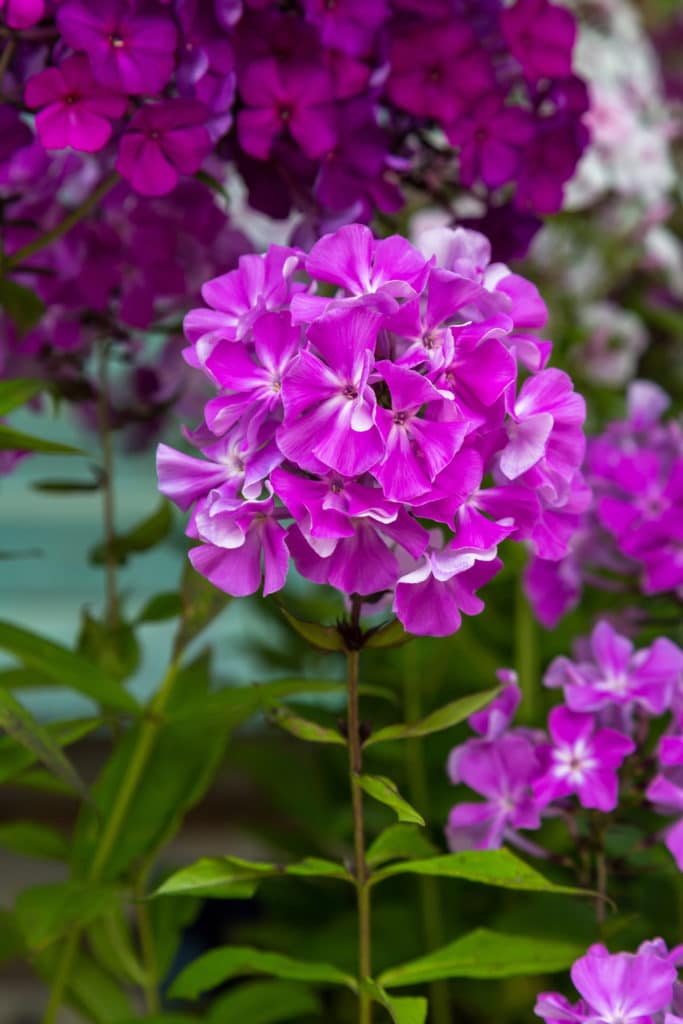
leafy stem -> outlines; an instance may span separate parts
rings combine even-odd
[[[103,341],[99,345],[98,390],[97,412],[103,464],[102,497],[102,511],[104,542],[104,559],[106,579],[106,621],[110,630],[115,631],[119,623],[119,605],[117,581],[117,565],[115,549],[116,532],[115,527],[114,458],[109,406],[108,344]]]

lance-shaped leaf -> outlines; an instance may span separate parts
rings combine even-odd
[[[427,999],[423,997],[392,997],[385,991],[379,983],[371,980],[365,980],[362,985],[363,990],[367,992],[371,997],[388,1011],[394,1024],[426,1024],[428,1006]]]
[[[75,925],[84,925],[108,913],[118,904],[119,896],[113,887],[93,884],[74,880],[66,882],[43,884],[23,890],[17,899],[15,910],[16,920],[27,944],[30,948],[38,950],[53,942]]]
[[[333,626],[326,626],[302,620],[296,617],[279,603],[277,605],[282,615],[295,632],[308,642],[315,649],[327,652],[338,652],[344,650],[344,642],[338,629]]]
[[[375,868],[388,861],[408,859],[423,859],[437,855],[440,851],[425,835],[417,826],[408,824],[396,824],[390,826],[381,832],[371,844],[366,853],[366,861],[371,868]]]
[[[85,455],[84,451],[75,447],[24,433],[13,429],[4,424],[0,424],[0,450],[36,452],[46,454]]]
[[[406,861],[390,865],[376,872],[370,880],[374,885],[387,878],[404,873],[458,879],[520,891],[575,895],[596,895],[582,889],[553,883],[505,848],[497,850],[471,850],[419,860]]]
[[[425,822],[421,815],[401,796],[395,783],[387,777],[372,775],[361,775],[354,778],[354,784],[358,785],[370,796],[394,810],[400,822],[413,823],[424,826]]]
[[[0,728],[21,745],[26,748],[52,772],[74,790],[84,796],[87,796],[87,788],[59,746],[33,716],[14,696],[4,689],[0,689]]]
[[[45,311],[44,303],[38,295],[27,287],[7,278],[0,278],[0,307],[15,324],[21,336],[32,328],[39,322]]]
[[[353,882],[352,877],[342,865],[319,858],[311,857],[290,865],[282,865],[266,862],[254,862],[230,856],[215,858],[203,858],[193,864],[174,873],[155,891],[154,896],[173,895],[187,895],[222,898],[250,897],[262,879],[287,875],[318,878],[335,878]]]
[[[346,740],[337,730],[320,724],[295,714],[288,708],[281,706],[273,709],[270,714],[270,720],[280,728],[299,739],[309,742],[327,744],[346,745]]]
[[[191,702],[185,707],[169,714],[169,719],[184,720],[205,720],[210,723],[219,720],[231,721],[236,715],[243,719],[259,711],[267,712],[279,699],[301,693],[340,693],[346,691],[346,684],[323,679],[299,679],[276,680],[266,683],[247,686],[232,686],[209,694],[201,701]]]
[[[12,380],[0,380],[0,416],[4,416],[14,409],[22,406],[42,390],[46,385],[45,381],[27,378],[16,378]]]
[[[452,702],[436,710],[420,720],[413,723],[398,724],[385,727],[372,734],[365,742],[365,747],[382,742],[415,738],[442,731],[462,722],[470,716],[483,708],[499,694],[501,688],[494,688],[481,693],[469,695]]]
[[[318,962],[300,961],[278,953],[267,952],[249,947],[225,946],[210,951],[200,957],[184,969],[174,981],[169,991],[170,997],[193,999],[227,981],[236,977],[263,974],[287,980],[345,986],[356,992],[357,986],[355,979],[332,965]]]
[[[174,591],[156,594],[148,600],[138,615],[136,620],[138,624],[161,622],[179,616],[182,610],[182,605],[180,595]]]
[[[129,555],[146,551],[153,547],[167,536],[172,526],[172,513],[169,501],[163,500],[157,509],[148,517],[123,534],[117,535],[109,545],[102,543],[95,546],[89,554],[89,558],[92,563],[98,565],[104,564],[110,559],[120,565],[125,564]]]
[[[586,951],[584,947],[572,942],[550,938],[507,934],[480,928],[425,956],[385,971],[379,978],[380,985],[391,987],[421,984],[437,980],[459,977],[489,979],[525,975],[536,975],[565,969]]]
[[[322,1010],[320,1000],[310,987],[301,983],[277,980],[263,980],[246,983],[232,990],[215,1000],[206,1019],[206,1024],[225,1024],[230,1021],[252,1024],[279,1024],[286,1021],[300,1021],[302,1017],[314,1016],[320,1017]]]
[[[10,737],[0,738],[0,784],[21,775],[37,760],[38,756],[34,750],[19,744],[16,740]],[[52,724],[43,728],[51,742],[59,748],[73,744],[102,725],[102,719],[92,718]],[[72,792],[73,788],[69,783],[68,792]],[[54,777],[45,775],[45,779]],[[60,787],[64,784],[60,782]]]
[[[0,825],[0,846],[25,856],[46,859],[65,860],[68,855],[68,845],[63,834],[48,826],[30,822],[18,821]]]
[[[121,983],[86,953],[82,952],[75,958],[66,989],[65,1001],[79,1011],[86,1020],[98,1024],[120,1024],[121,1021],[132,1018],[135,1012]],[[53,979],[58,968],[61,949],[58,944],[54,944],[32,959],[32,966],[48,981]]]
[[[398,619],[394,619],[389,622],[380,626],[367,631],[365,635],[363,644],[364,648],[377,649],[384,649],[402,646],[409,642],[414,637],[409,633],[407,633]]]
[[[34,668],[57,683],[82,693],[108,709],[116,711],[134,713],[139,711],[139,705],[120,685],[116,678],[105,672],[102,668],[59,644],[42,636],[5,621],[0,621],[0,648],[14,655],[27,667]]]
[[[97,962],[104,968],[125,983],[130,983],[144,988],[148,981],[148,975],[133,945],[130,928],[121,901],[98,919],[86,930],[87,943]]]

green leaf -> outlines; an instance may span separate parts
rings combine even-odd
[[[27,287],[7,278],[0,278],[0,306],[15,324],[20,335],[24,334],[36,325],[42,317],[45,311],[44,304],[38,295]]]
[[[121,683],[135,672],[139,664],[140,654],[139,646],[135,632],[131,625],[122,620],[118,621],[114,626],[105,621],[100,621],[84,609],[81,618],[81,626],[78,639],[78,653]]]
[[[120,685],[117,679],[79,655],[49,639],[5,621],[0,621],[0,648],[14,655],[29,668],[34,668],[58,683],[82,693],[108,709],[117,711],[134,713],[139,711],[139,705]]]
[[[10,380],[0,380],[0,416],[4,416],[15,408],[22,406],[42,390],[46,385],[45,381],[26,378],[17,378]]]
[[[74,925],[83,926],[102,916],[115,907],[119,898],[117,892],[110,886],[96,885],[74,880],[66,882],[43,884],[23,890],[18,896],[15,909],[17,923],[26,942],[33,949],[39,950],[52,943]]]
[[[270,715],[271,720],[281,729],[302,740],[315,743],[346,745],[346,741],[339,731],[325,726],[297,715],[284,706],[273,708]]]
[[[29,669],[18,666],[0,671],[0,687],[7,690],[32,689],[50,687],[55,685],[54,679],[33,669]]]
[[[0,739],[0,783],[14,779],[32,765],[38,758],[35,752],[19,744],[11,737]],[[53,724],[45,727],[45,731],[51,741],[59,747],[67,746],[79,740],[102,725],[102,719],[94,719],[81,719],[73,721]],[[69,786],[69,793],[73,788]]]
[[[243,720],[259,711],[267,712],[276,701],[294,694],[309,693],[329,693],[346,692],[346,683],[315,679],[283,679],[261,684],[255,684],[247,686],[230,686],[209,694],[201,701],[193,701],[183,708],[169,714],[169,719],[189,721],[193,719],[210,722]]]
[[[0,689],[0,727],[17,742],[26,748],[52,772],[74,790],[83,796],[87,796],[87,788],[59,746],[45,729],[38,723],[30,712],[5,689]]]
[[[267,952],[249,947],[223,946],[212,950],[201,956],[182,971],[172,984],[169,994],[173,998],[195,999],[200,995],[235,977],[264,974],[286,980],[312,982],[345,986],[355,991],[357,987],[353,977],[326,963],[299,961],[278,953]]]
[[[374,885],[386,878],[405,873],[448,878],[456,878],[512,890],[573,895],[596,895],[582,889],[553,883],[505,848],[497,850],[471,850],[420,860],[407,861],[387,866],[373,875],[371,881]]]
[[[118,1024],[121,1020],[130,1019],[134,1012],[120,982],[82,951],[75,960],[69,977],[66,1001],[79,1011],[87,1020],[99,1024]],[[33,965],[44,978],[53,979],[58,964],[59,948],[54,944],[33,960]]]
[[[276,604],[285,619],[295,632],[308,642],[315,649],[327,652],[338,652],[344,650],[344,643],[338,628],[331,626],[326,626],[301,620],[296,617],[279,603]]]
[[[378,649],[392,648],[402,646],[409,642],[414,637],[409,633],[407,633],[398,619],[393,619],[387,623],[366,632],[364,640],[363,648]]]
[[[273,980],[265,980],[246,983],[216,999],[206,1019],[206,1024],[225,1024],[230,1021],[248,1024],[276,1024],[287,1021],[299,1021],[302,1016],[320,1015],[322,1011],[320,1000],[308,986],[287,981]]]
[[[136,620],[139,624],[161,622],[181,615],[182,606],[180,595],[175,592],[166,592],[155,595],[148,600],[138,615]]]
[[[59,494],[90,493],[100,490],[106,477],[103,472],[98,466],[91,466],[91,479],[45,479],[31,482],[31,488],[41,492]]]
[[[382,742],[415,738],[424,736],[445,730],[465,720],[471,715],[483,708],[500,693],[500,687],[458,699],[431,713],[424,718],[414,723],[390,725],[372,734],[365,742],[366,747]]]
[[[140,961],[132,943],[130,929],[120,901],[116,906],[97,920],[87,931],[87,942],[97,962],[105,969],[109,971],[122,981],[144,987],[148,979],[147,973]]]
[[[398,998],[392,997],[375,981],[368,979],[363,982],[362,988],[377,1002],[388,1010],[394,1024],[426,1024],[428,1006],[427,999],[423,997],[402,997]]]
[[[191,865],[176,872],[166,879],[153,895],[158,896],[178,894],[219,898],[247,898],[251,896],[262,879],[286,875],[321,878],[337,878],[349,881],[353,880],[344,867],[334,862],[311,857],[290,865],[282,865],[266,862],[254,862],[235,857],[226,856],[217,858],[203,858]]]
[[[24,940],[15,918],[13,914],[0,908],[0,964],[19,956],[23,957],[26,953],[26,949]]]
[[[7,849],[25,856],[47,859],[65,860],[68,855],[68,847],[65,837],[58,831],[50,827],[36,823],[19,821],[0,825],[0,846]]]
[[[438,849],[417,826],[405,824],[395,824],[387,828],[375,839],[367,850],[366,859],[369,866],[374,868],[388,861],[396,859],[421,859],[438,854]]]
[[[480,928],[425,956],[385,971],[379,978],[380,984],[387,987],[421,984],[437,980],[460,977],[487,979],[526,975],[535,975],[567,969],[585,950],[583,946],[562,940],[506,934]]]
[[[401,796],[395,783],[387,777],[371,775],[356,776],[355,782],[370,796],[394,810],[400,822],[414,823],[424,826],[425,822],[421,815]]]
[[[154,513],[137,524],[124,534],[117,535],[109,546],[103,543],[97,545],[89,552],[89,559],[93,564],[104,565],[110,557],[117,565],[124,565],[131,554],[147,551],[166,537],[170,531],[173,521],[170,503],[164,499]]]
[[[0,424],[0,450],[22,451],[35,452],[46,454],[85,455],[88,454],[81,449],[24,433],[13,429],[4,424]]]
[[[209,581],[195,571],[189,561],[185,565],[180,588],[181,618],[174,641],[174,657],[178,656],[220,613],[230,602],[233,598],[212,585]]]

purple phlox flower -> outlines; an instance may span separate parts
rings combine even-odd
[[[426,260],[409,242],[399,236],[376,240],[368,227],[360,224],[351,224],[321,238],[313,247],[305,260],[306,271],[314,278],[335,284],[346,289],[351,300],[371,298],[371,304],[384,313],[394,312],[398,307],[397,298],[409,298],[422,290],[429,270]],[[294,322],[313,319],[329,306],[351,304],[342,298],[331,300],[313,295],[301,293],[294,297],[291,305]]]
[[[370,309],[361,307],[348,310],[334,310],[310,326],[307,333],[311,349],[302,351],[285,376],[282,389],[285,419],[278,431],[278,442],[285,457],[316,473],[321,464],[345,476],[356,476],[377,465],[385,452],[382,437],[376,425],[376,396],[368,381],[374,362],[374,350],[379,324],[379,316]]]
[[[240,420],[248,422],[250,431],[258,430],[266,418],[276,416],[279,420],[282,403],[282,382],[301,345],[301,328],[293,327],[288,313],[264,313],[255,323],[253,329],[253,351],[249,351],[244,345],[229,342],[218,345],[203,364],[206,370],[221,389],[221,394],[207,402],[206,423],[215,434],[221,435]]]
[[[502,403],[496,408],[503,395],[517,383],[517,366],[514,358],[505,344],[506,328],[511,325],[509,319],[501,316],[490,320],[452,328],[453,346],[452,357],[444,369],[444,374],[438,381],[440,388],[447,388],[453,395],[456,406],[464,418],[470,422],[472,429],[487,424],[493,426],[502,422],[505,410]]]
[[[195,509],[187,533],[203,541],[200,545],[191,549],[189,555],[193,567],[221,590],[238,597],[256,593],[263,579],[264,596],[279,590],[285,585],[289,561],[285,532],[278,521],[278,513],[271,496],[259,500],[245,501],[241,498],[224,496],[220,490],[211,490]]]
[[[630,383],[627,390],[627,419],[633,430],[638,431],[657,424],[671,404],[671,398],[661,387],[653,382],[645,380],[635,380]]]
[[[494,577],[503,565],[497,557],[497,546],[485,549],[470,546],[466,536],[461,543],[457,534],[446,547],[430,547],[419,564],[411,571],[401,576],[396,586],[393,609],[407,630],[417,635],[445,636],[457,631],[461,623],[461,614],[476,615],[483,610],[484,604],[474,592]]]
[[[185,357],[194,365],[204,366],[220,343],[238,341],[247,335],[258,318],[266,312],[280,310],[290,298],[291,276],[299,264],[299,253],[294,249],[272,245],[266,255],[246,254],[239,258],[238,268],[206,282],[202,288],[202,297],[209,307],[191,310],[184,319],[185,335],[194,348],[185,351]]]
[[[143,107],[132,119],[120,142],[117,171],[142,195],[162,195],[172,191],[178,182],[180,174],[193,174],[198,170],[211,149],[211,139],[205,125],[209,113],[199,101],[178,98]]]
[[[571,75],[572,65],[572,53],[577,31],[576,20],[570,11],[546,0],[518,0],[515,4],[503,10],[501,16],[502,29],[510,50],[520,63],[526,76],[532,81],[544,78],[565,77]]]
[[[336,140],[335,114],[330,76],[323,67],[298,63],[282,63],[269,57],[249,63],[239,77],[239,88],[245,107],[237,115],[237,127],[240,144],[251,156],[264,160],[270,155],[275,140],[283,133],[289,133],[308,158],[317,159],[334,147]]]
[[[29,146],[34,141],[30,128],[20,117],[19,112],[9,105],[0,104],[0,164],[13,157],[17,151]]]
[[[585,561],[575,551],[577,533],[568,543],[568,551],[564,558],[558,560],[533,557],[527,567],[524,576],[524,589],[538,621],[547,629],[553,629],[564,615],[578,604],[581,595],[583,582],[582,569]]]
[[[504,311],[513,321],[514,328],[503,340],[509,349],[522,364],[533,373],[537,373],[545,368],[552,348],[552,342],[542,340],[530,332],[544,328],[548,315],[546,306],[535,285],[518,275],[507,272],[494,272],[494,268],[503,268],[502,264],[493,264],[488,276],[490,284],[494,286],[497,298],[503,295],[508,298],[508,304]]]
[[[181,30],[181,39],[179,49],[179,58],[176,69],[176,80],[180,94],[193,96],[206,104],[214,113],[223,112],[231,107],[234,99],[236,79],[234,71],[234,53],[230,40],[222,31],[214,12],[209,5],[196,0],[179,6],[177,15]]]
[[[503,688],[500,694],[483,709],[475,713],[468,718],[469,727],[485,740],[496,740],[507,730],[512,721],[521,700],[521,691],[519,687],[517,674],[514,670],[503,668],[496,671],[496,675]]]
[[[659,638],[649,647],[634,653],[634,646],[626,637],[619,635],[607,620],[596,624],[590,639],[592,660],[575,663],[564,657],[556,658],[550,665],[544,678],[544,685],[551,687],[562,687],[567,705],[571,710],[579,712],[598,711],[614,704],[638,707],[650,715],[661,715],[670,705],[674,690],[679,687],[683,678],[683,652],[667,638]]]
[[[492,85],[492,74],[488,57],[481,50],[467,25],[451,16],[447,21],[416,28],[407,33],[396,35],[392,40],[389,57],[390,72],[386,87],[389,99],[398,107],[418,117],[434,118],[445,124],[453,123],[467,99],[487,90]]]
[[[449,761],[449,771],[452,781],[464,783],[477,793],[486,798],[485,802],[456,804],[451,811],[446,828],[448,844],[452,850],[500,848],[508,832],[519,828],[536,830],[540,825],[540,810],[532,794],[531,783],[539,769],[533,743],[527,736],[510,731],[490,740],[469,740],[454,752]]]
[[[565,496],[583,459],[585,443],[582,427],[585,417],[585,400],[574,391],[572,382],[568,375],[558,369],[546,369],[526,380],[511,411],[511,419],[507,427],[509,440],[500,457],[500,469],[507,479],[514,480],[527,473],[528,483],[541,489],[548,501],[559,503],[558,498]]]
[[[514,198],[515,204],[520,210],[540,214],[550,214],[560,209],[564,200],[564,186],[572,176],[587,141],[587,135],[575,115],[568,116],[561,112],[549,117],[537,117],[533,138],[521,152],[517,178],[517,188]]]
[[[44,17],[46,8],[45,0],[0,0],[0,12],[4,12],[4,19],[10,28],[18,30],[30,28],[37,23]]]
[[[110,119],[121,116],[127,107],[127,98],[120,93],[99,84],[94,78],[87,56],[75,55],[66,59],[57,67],[49,67],[30,78],[26,85],[25,103],[31,109],[42,108],[36,116],[36,128],[41,141],[46,149],[60,149],[68,146],[84,152],[95,152],[101,149],[111,137],[112,127]]]
[[[160,93],[172,74],[177,37],[176,27],[171,19],[165,15],[144,15],[135,13],[124,0],[113,0],[100,7],[70,0],[58,8],[57,24],[64,41],[75,50],[84,50],[89,56],[95,76],[102,84],[135,95]]]
[[[668,1008],[673,998],[673,985],[676,979],[676,968],[669,962],[660,956],[647,952],[610,954],[603,945],[597,944],[590,947],[585,955],[574,964],[571,970],[572,982],[587,1004],[589,1019],[597,1024],[654,1024],[654,1015]]]
[[[663,836],[665,844],[676,861],[679,870],[683,871],[683,737],[679,734],[662,736],[658,751],[661,770],[650,783],[646,791],[646,796],[658,813],[669,816],[675,816],[678,820],[672,825],[666,828]]]
[[[322,44],[326,47],[331,47],[352,55],[363,56],[371,48],[375,34],[386,18],[388,13],[386,0],[317,0],[304,0],[305,17],[318,28]]]
[[[380,361],[374,366],[387,385],[391,396],[391,407],[376,409],[376,423],[385,445],[384,457],[372,471],[389,499],[406,503],[429,492],[434,479],[452,460],[462,443],[466,428],[464,421],[418,417],[418,413],[426,410],[427,414],[436,406],[439,413],[447,403],[443,396],[429,380],[410,369],[395,365],[388,361]]]
[[[616,806],[618,791],[617,771],[625,757],[635,750],[635,745],[631,739],[616,730],[597,728],[594,716],[587,714],[578,714],[561,705],[551,712],[548,721],[552,744],[540,749],[543,771],[534,783],[534,796],[542,806],[575,793],[582,806],[609,812]]]
[[[526,146],[533,136],[534,124],[532,115],[524,109],[504,105],[503,98],[493,94],[486,94],[469,105],[447,129],[447,136],[451,144],[459,148],[459,176],[464,185],[471,186],[480,179],[488,188],[495,189],[514,179],[517,171],[520,151]]]

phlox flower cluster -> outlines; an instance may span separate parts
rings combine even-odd
[[[547,0],[457,4],[444,0],[423,4],[408,0],[303,0],[285,5],[273,0],[106,0],[98,5],[79,0],[6,0],[0,15],[18,34],[19,47],[11,62],[11,100],[21,97],[34,116],[37,134],[46,151],[72,149],[101,155],[103,167],[115,167],[137,193],[157,196],[171,191],[182,177],[197,172],[212,151],[233,162],[248,185],[253,206],[281,218],[294,206],[321,222],[367,220],[375,209],[394,211],[403,203],[396,173],[410,171],[426,180],[426,136],[436,131],[445,156],[445,184],[480,185],[501,204],[511,197],[519,211],[554,212],[588,138],[581,119],[587,107],[587,91],[571,69],[576,26],[570,11]]]
[[[639,651],[606,621],[600,621],[589,637],[578,644],[575,660],[560,656],[550,664],[543,680],[546,687],[561,689],[565,701],[550,712],[546,731],[510,726],[521,697],[514,674],[506,670],[498,674],[504,690],[485,710],[471,717],[469,723],[478,736],[453,749],[447,768],[452,782],[466,785],[485,800],[455,804],[445,830],[452,850],[497,848],[507,841],[542,855],[542,850],[519,835],[518,830],[538,830],[544,817],[571,814],[576,805],[610,814],[617,808],[619,793],[618,773],[625,759],[635,753],[643,755],[650,720],[669,713],[670,723],[658,749],[662,770],[651,782],[645,795],[648,805],[656,805],[665,813],[683,815],[683,738],[681,734],[683,698],[683,650],[663,636]],[[664,834],[666,843],[683,869],[683,826],[676,824]]]
[[[619,952],[612,955],[603,944],[595,944],[571,967],[571,980],[580,998],[575,1004],[561,994],[551,992],[539,994],[534,1013],[548,1024],[584,1024],[675,1024],[680,1024],[683,1012],[683,985],[678,977],[678,970],[683,961],[683,945],[669,949],[661,938],[642,942],[636,953]]]
[[[585,583],[617,592],[635,587],[646,595],[668,594],[678,601],[683,593],[683,431],[679,418],[664,418],[670,400],[664,391],[652,382],[636,381],[629,387],[626,419],[610,423],[602,434],[588,440],[585,472],[595,500],[584,512],[578,531],[570,542],[568,556],[555,562],[535,557],[526,576],[526,589],[538,619],[549,628],[578,603]]]
[[[364,225],[348,225],[318,241],[309,253],[273,245],[264,256],[243,255],[238,268],[203,285],[204,306],[186,316],[187,362],[203,371],[218,392],[206,405],[204,423],[191,437],[204,459],[159,446],[159,489],[184,510],[193,508],[187,533],[200,542],[189,554],[194,566],[220,588],[236,596],[255,592],[263,579],[264,595],[283,587],[291,560],[304,577],[365,598],[390,593],[395,613],[410,632],[444,636],[459,628],[462,613],[475,614],[484,607],[476,592],[502,567],[497,551],[503,539],[528,540],[543,558],[560,558],[589,496],[577,466],[582,462],[584,404],[566,373],[546,367],[551,343],[538,337],[547,313],[535,287],[500,264],[491,264],[488,240],[474,231],[442,229],[424,234],[421,250],[397,236],[379,240]]]

